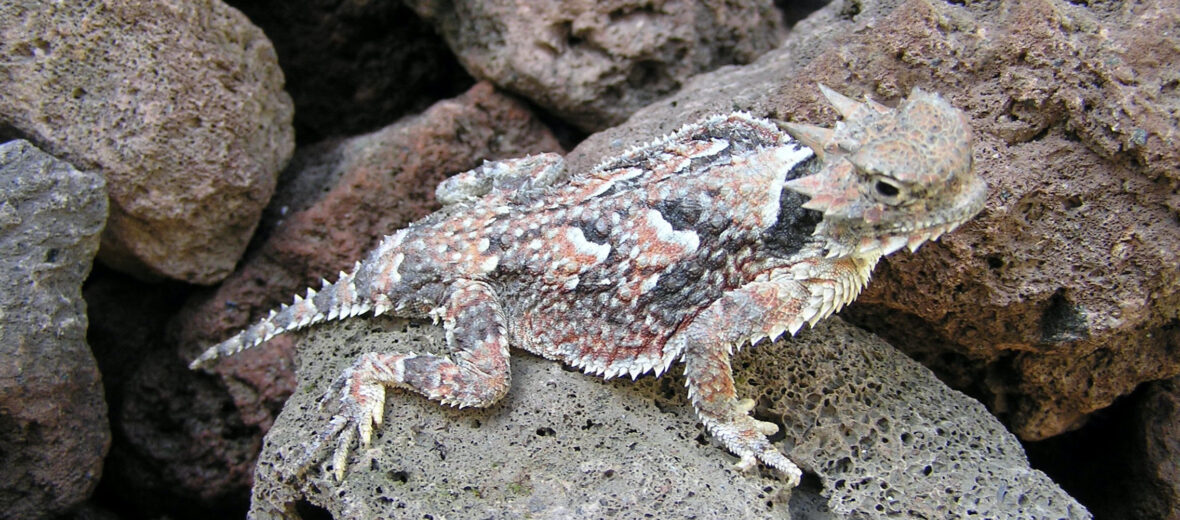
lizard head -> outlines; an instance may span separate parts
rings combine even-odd
[[[819,158],[820,169],[813,174],[786,182],[786,187],[811,198],[802,207],[823,212],[823,221],[815,228],[815,235],[826,239],[829,257],[877,252],[888,254],[904,246],[914,250],[927,240],[935,239],[973,217],[983,208],[987,186],[972,170],[971,132],[966,116],[938,95],[916,89],[893,110],[869,100],[858,102],[820,85],[820,90],[844,118],[831,129],[804,124],[782,123],[787,132],[814,150]]]

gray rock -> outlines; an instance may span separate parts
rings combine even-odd
[[[0,500],[5,518],[49,518],[60,514],[90,496],[102,472],[102,462],[111,440],[98,368],[86,342],[87,316],[80,286],[90,271],[107,213],[107,200],[102,176],[95,172],[80,171],[21,140],[0,144],[0,448]]]
[[[734,360],[739,392],[756,400],[756,417],[785,426],[782,446],[806,472],[819,475],[830,512],[852,518],[1037,518],[1041,519],[1090,518],[1090,513],[1040,471],[1031,469],[1021,444],[981,403],[945,386],[934,374],[873,335],[837,319],[793,340],[766,347],[758,346]]]
[[[564,369],[561,365],[524,354],[513,357],[511,391],[495,408],[457,410],[412,395],[390,392],[385,412],[387,422],[377,430],[371,450],[360,451],[341,486],[322,474],[290,487],[283,466],[300,456],[324,422],[314,402],[330,382],[363,351],[389,348],[436,352],[441,343],[440,329],[387,318],[347,320],[316,329],[302,342],[298,388],[266,437],[256,476],[251,516],[255,518],[294,517],[293,503],[301,499],[324,508],[338,518],[404,517],[489,518],[634,518],[647,513],[673,519],[691,511],[706,518],[756,518],[786,515],[785,498],[776,480],[759,476],[741,477],[727,469],[737,458],[726,456],[722,449],[710,446],[685,400],[682,379],[671,377],[611,383]]]
[[[680,88],[690,76],[728,64],[748,62],[777,45],[782,34],[780,14],[769,0],[749,0],[718,2],[696,2],[680,0],[597,2],[548,1],[542,2],[413,0],[405,3],[436,26],[469,73],[527,98],[588,132],[623,122],[632,112]]]
[[[144,278],[165,277],[207,285],[227,276],[242,253],[273,190],[276,176],[293,151],[292,108],[273,49],[265,36],[240,13],[218,0],[199,0],[163,3],[141,0],[110,2],[55,2],[44,0],[13,0],[0,3],[0,127],[10,126],[45,150],[82,168],[97,169],[106,177],[111,202],[109,223],[104,233],[99,259],[115,268]]]
[[[313,468],[308,478],[292,478],[290,468],[325,425],[314,400],[362,352],[381,349],[436,351],[442,340],[438,329],[388,318],[354,319],[315,328],[300,351],[299,390],[291,397],[266,440],[256,475],[251,515],[255,518],[296,518],[301,501],[323,508],[338,518],[384,517],[509,518],[793,518],[952,518],[974,514],[981,518],[1089,518],[1087,512],[1038,471],[1029,468],[1019,443],[978,403],[944,386],[928,371],[873,336],[834,319],[796,338],[747,350],[734,359],[742,394],[758,398],[758,417],[785,426],[786,437],[779,445],[819,481],[809,479],[793,494],[769,473],[742,475],[729,468],[737,460],[708,439],[685,398],[682,378],[676,373],[660,378],[606,382],[527,355],[514,356],[512,389],[500,404],[487,410],[456,410],[398,392],[388,393],[384,425],[378,428],[371,448],[353,452],[343,484]]]

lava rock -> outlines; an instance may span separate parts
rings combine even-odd
[[[1041,472],[1030,468],[1019,443],[980,403],[946,387],[930,372],[874,336],[834,318],[794,338],[745,350],[733,359],[740,395],[756,398],[755,416],[785,428],[779,446],[810,474],[796,492],[783,487],[770,470],[749,474],[730,469],[737,459],[709,440],[687,399],[679,369],[663,377],[606,382],[529,355],[512,357],[513,384],[506,397],[492,408],[458,410],[395,390],[387,393],[383,424],[375,429],[372,447],[352,450],[342,483],[315,464],[303,478],[296,474],[297,465],[328,423],[317,400],[335,379],[365,351],[438,352],[444,343],[442,328],[394,318],[356,318],[315,327],[299,350],[299,386],[267,437],[256,475],[251,518],[298,518],[318,506],[337,518],[413,517],[482,518],[795,518],[953,518],[973,514],[983,518],[1090,518],[1089,513]]]

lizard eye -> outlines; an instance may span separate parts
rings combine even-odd
[[[892,179],[882,176],[877,176],[872,179],[873,186],[872,188],[874,196],[880,201],[892,205],[896,205],[902,202],[906,198],[904,186]]]

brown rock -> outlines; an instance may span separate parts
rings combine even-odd
[[[798,25],[783,46],[749,65],[697,76],[680,92],[637,113],[626,125],[591,136],[567,157],[572,167],[584,167],[632,142],[672,130],[702,115],[741,108],[763,115],[822,124],[833,122],[836,113],[819,101],[815,82],[823,82],[851,96],[867,94],[888,104],[917,86],[942,93],[970,115],[976,134],[975,165],[993,188],[986,211],[970,224],[913,255],[893,255],[879,269],[851,316],[916,355],[957,386],[974,391],[1024,439],[1039,439],[1076,427],[1088,415],[1143,382],[1180,373],[1174,317],[1180,304],[1180,228],[1177,224],[1180,160],[1176,144],[1180,98],[1167,94],[1180,80],[1171,63],[1180,63],[1176,32],[1145,32],[1142,27],[1175,26],[1180,13],[1164,1],[1107,8],[1044,0],[985,6],[911,0],[895,7],[888,2],[833,4]]]
[[[102,176],[95,172],[82,172],[20,140],[0,145],[0,501],[2,518],[53,518],[89,497],[101,475],[110,435],[98,368],[86,342],[86,306],[81,296],[81,286],[91,268],[107,212],[107,203]]]
[[[216,289],[193,296],[173,323],[184,357],[189,359],[208,346],[257,319],[323,277],[333,279],[338,271],[349,268],[382,237],[438,208],[432,197],[436,186],[445,176],[477,166],[482,160],[561,150],[553,136],[519,103],[495,91],[490,84],[480,83],[458,98],[440,102],[422,114],[401,121],[372,134],[315,146],[297,154],[286,173],[260,230],[260,237],[238,270]],[[288,335],[220,363],[217,368],[244,424],[259,429],[247,437],[257,443],[294,386],[292,359],[295,336]],[[239,451],[213,447],[188,465],[251,469],[256,452],[243,456]],[[213,445],[237,443],[238,438],[219,438],[222,419],[210,418],[209,432],[196,432],[193,441]]]
[[[692,2],[683,0],[590,2],[582,1],[518,2],[507,0],[493,2],[416,0],[407,2],[419,15],[433,22],[470,73],[532,100],[583,130],[592,131],[620,123],[636,110],[678,89],[690,76],[728,64],[747,63],[775,46],[781,38],[781,15],[769,1]]]
[[[0,3],[0,126],[9,125],[52,153],[85,168],[98,168],[106,178],[111,202],[110,218],[103,236],[100,261],[141,277],[168,277],[199,284],[214,283],[229,274],[241,254],[274,187],[275,177],[292,152],[291,100],[282,90],[283,78],[268,40],[244,16],[217,0],[149,2],[136,0],[90,3],[20,0]]]

